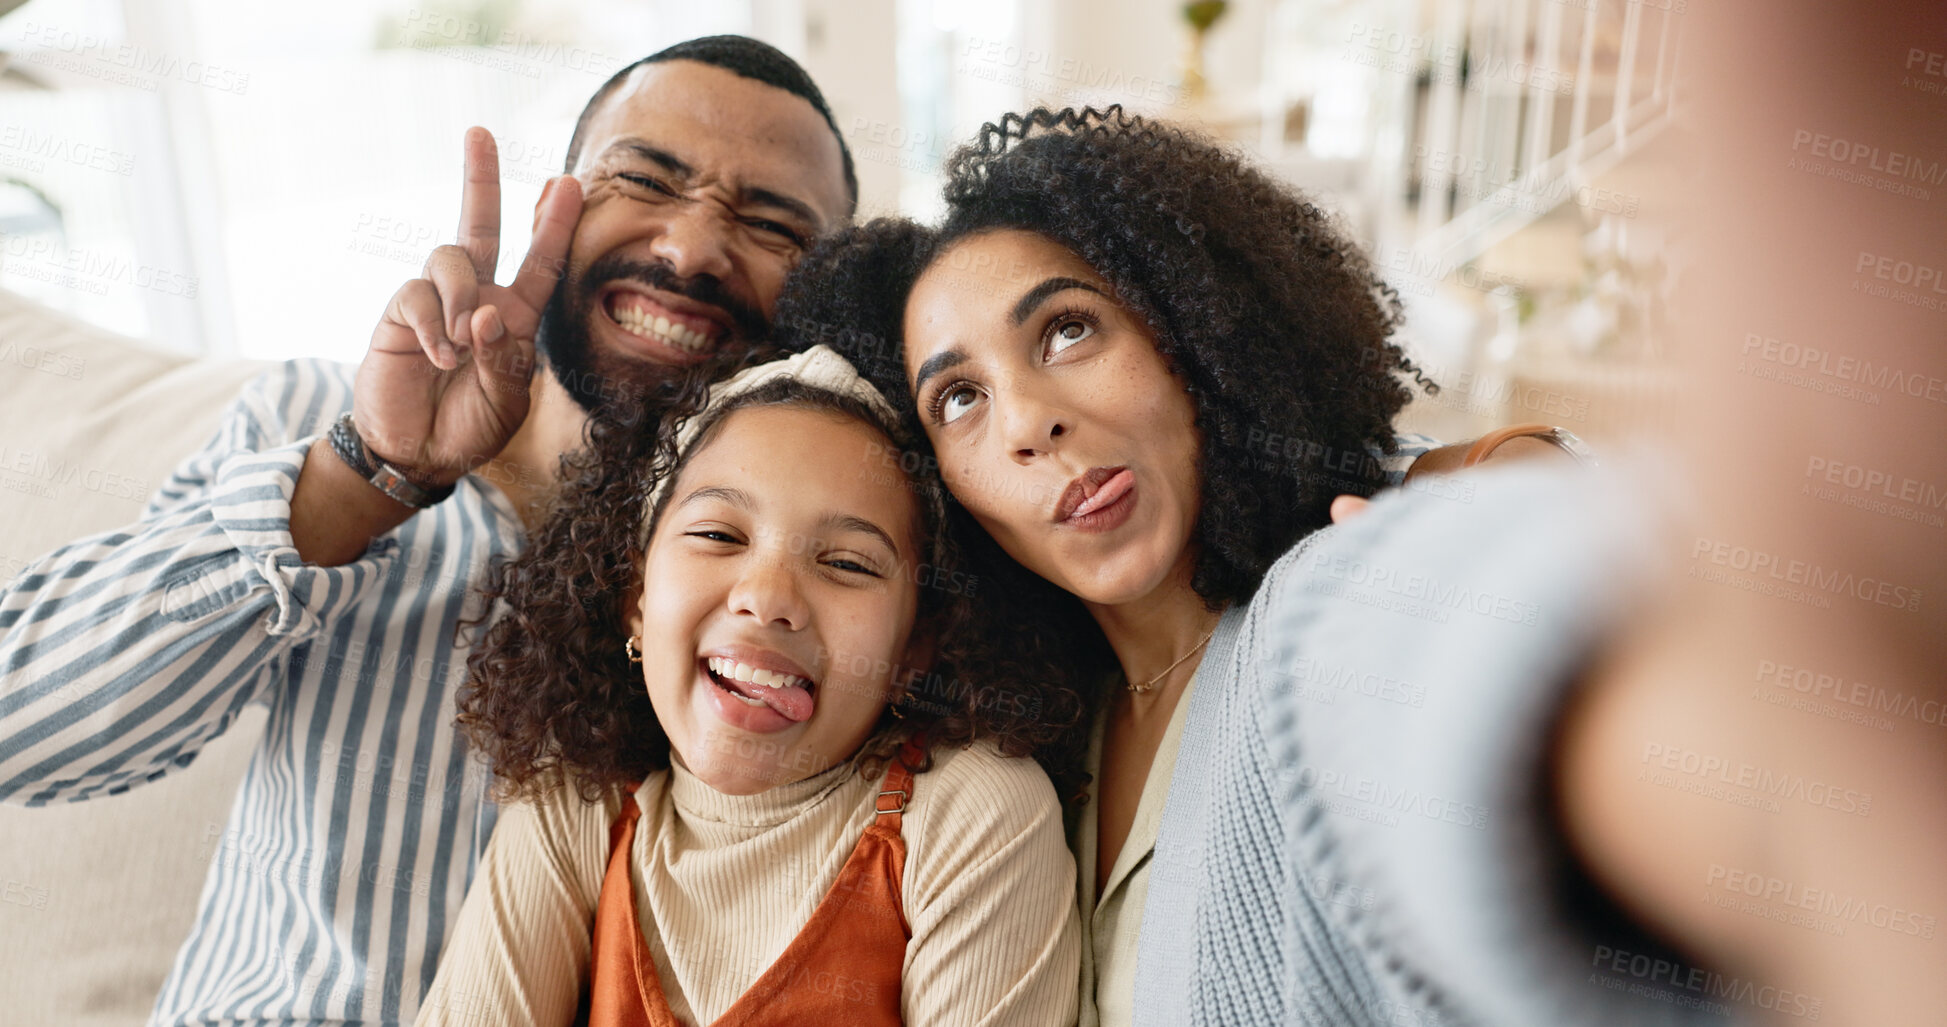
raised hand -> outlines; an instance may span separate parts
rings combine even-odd
[[[434,249],[420,277],[404,284],[390,300],[354,382],[354,421],[371,452],[428,485],[447,485],[501,451],[527,417],[535,338],[543,309],[563,273],[582,198],[579,181],[568,175],[551,179],[544,190],[530,248],[511,286],[494,283],[500,237],[500,190],[496,142],[487,130],[475,126],[465,136],[465,177],[458,242]]]

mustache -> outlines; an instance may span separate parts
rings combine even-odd
[[[733,322],[735,338],[749,342],[768,338],[771,328],[770,320],[757,307],[731,294],[715,276],[701,275],[686,278],[679,276],[667,262],[638,260],[610,253],[592,262],[581,277],[582,306],[590,306],[600,286],[613,281],[626,280],[671,293],[724,310]]]

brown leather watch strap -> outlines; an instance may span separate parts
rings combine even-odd
[[[1471,446],[1462,462],[1462,467],[1471,467],[1480,463],[1496,448],[1510,439],[1521,437],[1542,437],[1554,443],[1557,429],[1550,425],[1535,423],[1507,426],[1485,434]]]

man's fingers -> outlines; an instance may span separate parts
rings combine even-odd
[[[479,284],[474,277],[471,259],[465,250],[458,246],[448,245],[435,249],[425,265],[423,277],[435,284],[443,309],[443,324],[446,335],[457,344],[464,346],[472,343],[471,320],[479,301]]]
[[[457,352],[446,332],[442,303],[435,285],[427,279],[416,279],[406,284],[395,296],[387,319],[411,328],[418,341],[421,349],[434,366],[446,370],[456,368],[458,361]]]
[[[498,256],[500,229],[500,182],[498,172],[497,147],[491,133],[476,125],[466,132],[463,193],[457,242],[470,257],[474,274],[479,284],[493,283]]]
[[[1337,496],[1330,505],[1330,517],[1333,524],[1343,523],[1363,513],[1370,501],[1364,498],[1348,494]]]
[[[549,181],[537,208],[537,222],[530,249],[510,289],[520,301],[536,311],[542,309],[559,280],[565,276],[570,245],[581,211],[582,197],[580,181],[571,176],[560,176]]]
[[[496,307],[488,305],[475,312],[472,330],[477,340],[475,365],[478,383],[489,402],[512,425],[524,418],[534,360],[533,341],[514,338],[507,329]]]

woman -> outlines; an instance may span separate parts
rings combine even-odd
[[[901,471],[901,433],[885,400],[829,350],[820,349],[751,367],[701,393],[716,368],[697,371],[689,396],[655,425],[598,424],[593,445],[531,549],[497,571],[491,591],[507,608],[470,660],[461,721],[513,803],[498,824],[419,1023],[597,1024],[1069,1024],[1079,947],[1056,794],[1026,753],[1039,742],[1034,713],[1058,698],[1042,692],[971,687],[962,673],[979,667],[987,646],[961,629],[950,552],[940,544],[937,489]]]
[[[1427,677],[1370,681],[1361,649],[1341,650],[1329,667],[1306,664],[1316,621],[1386,644],[1360,622],[1416,602],[1433,621],[1416,633],[1437,639],[1453,611],[1381,590],[1344,601],[1332,591],[1369,590],[1372,568],[1305,565],[1337,494],[1371,495],[1414,369],[1390,340],[1400,307],[1360,252],[1322,213],[1237,159],[1181,131],[1109,110],[1012,115],[949,162],[946,218],[939,230],[881,220],[827,243],[801,266],[778,319],[799,345],[829,341],[907,411],[953,497],[955,535],[1008,602],[1029,680],[1066,679],[1099,699],[1073,732],[1089,732],[1085,769],[1095,779],[1071,828],[1084,930],[1082,1023],[1432,1023],[1452,1015],[1455,995],[1518,987],[1503,980],[1430,980],[1449,951],[1383,914],[1388,857],[1411,835],[1413,850],[1498,869],[1481,840],[1502,843],[1535,825],[1498,807],[1503,784],[1541,776],[1529,750],[1479,789],[1497,803],[1411,797],[1415,817],[1466,835],[1360,834],[1357,823],[1396,815],[1383,795],[1426,783],[1367,757],[1397,749],[1435,685]],[[1466,630],[1531,650],[1538,612],[1514,598]],[[1560,907],[1537,900],[1508,942],[1575,946],[1579,936],[1541,927]],[[1561,1014],[1609,1001],[1578,981],[1536,1007]],[[1466,537],[1416,523],[1411,530],[1471,558]],[[1347,727],[1349,753],[1301,743]],[[1579,923],[1613,941],[1623,936],[1601,910]],[[1467,922],[1434,937],[1478,939],[1494,925]],[[1426,494],[1415,509],[1449,513],[1460,506]],[[1534,727],[1546,710],[1530,709],[1506,730]],[[1395,521],[1394,504],[1380,504],[1371,525]],[[1484,729],[1460,734],[1483,746],[1500,738]],[[1364,776],[1347,797],[1333,793],[1349,775]]]

